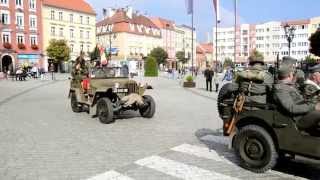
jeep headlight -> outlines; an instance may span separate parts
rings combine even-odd
[[[115,83],[114,85],[114,89],[118,89],[120,85],[119,83]]]

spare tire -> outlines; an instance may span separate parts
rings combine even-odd
[[[238,88],[238,84],[234,83],[226,83],[228,84],[224,84],[220,90],[218,95],[217,104],[218,112],[221,119],[225,121],[230,119],[232,115],[232,111],[234,99],[235,99]]]

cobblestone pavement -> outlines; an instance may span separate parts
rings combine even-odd
[[[0,81],[1,94],[5,94],[5,102],[0,105],[0,180],[23,179],[29,180],[46,179],[68,180],[73,179],[86,179],[111,170],[111,176],[125,175],[133,179],[198,179],[218,177],[245,179],[258,176],[241,169],[235,164],[230,164],[225,153],[232,156],[232,152],[228,151],[224,145],[216,146],[209,154],[205,149],[213,147],[201,138],[208,134],[203,128],[217,129],[222,126],[217,114],[214,100],[194,93],[181,87],[178,82],[159,77],[160,78],[143,79],[155,88],[147,92],[154,97],[157,105],[156,113],[154,119],[143,119],[135,112],[129,112],[119,117],[115,123],[106,125],[84,113],[72,113],[67,97],[69,83],[66,76],[62,75],[60,80],[53,83],[48,81],[8,82]],[[266,179],[284,177],[288,179],[297,177],[290,176],[300,169],[308,169],[308,165],[300,164],[296,168],[280,171],[287,172],[277,175],[277,171],[260,176]],[[191,171],[182,176],[175,174],[176,171],[166,172],[168,163],[170,168],[178,166],[187,170],[192,166]],[[153,166],[148,165],[150,161],[162,162]],[[320,178],[309,173],[311,177]],[[19,91],[10,92],[14,89]],[[215,168],[220,166],[225,168]],[[177,169],[178,173],[182,169]],[[162,168],[160,172],[158,167]]]

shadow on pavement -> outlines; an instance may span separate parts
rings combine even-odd
[[[235,155],[234,151],[228,148],[229,141],[230,141],[228,137],[223,136],[223,132],[222,129],[215,130],[209,129],[200,129],[195,132],[195,135],[198,139],[201,142],[205,145],[211,150],[216,151],[219,155],[235,165],[239,167],[239,162]],[[300,177],[313,180],[320,180],[320,161],[308,159],[302,157],[298,157],[294,160],[289,160],[277,165],[273,170],[282,173]]]

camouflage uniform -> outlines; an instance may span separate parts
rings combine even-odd
[[[77,83],[81,83],[82,80],[88,76],[89,72],[89,68],[85,61],[85,60],[82,55],[77,58],[75,63],[72,69],[72,70],[71,74],[73,78],[74,78]],[[78,64],[81,67],[77,68]]]
[[[247,97],[246,96],[246,101],[251,102],[255,102],[263,104],[265,104],[267,100],[267,93],[272,89],[273,79],[272,75],[264,69],[263,62],[263,60],[256,60],[249,63],[253,66],[250,67],[246,70],[238,73],[236,79],[236,83],[238,83],[240,92],[243,92]]]

